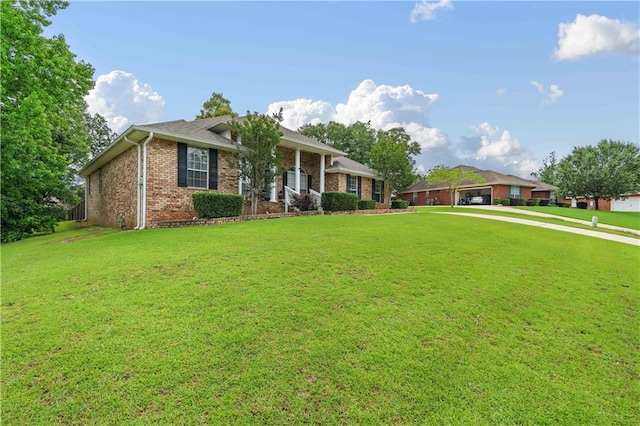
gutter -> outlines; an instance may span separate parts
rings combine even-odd
[[[134,230],[140,229],[141,204],[140,199],[141,191],[141,187],[143,183],[141,175],[141,147],[138,142],[134,142],[128,139],[127,136],[124,136],[123,140],[133,145],[137,146],[138,153],[137,170],[137,176],[136,174],[137,182],[136,221],[136,225]]]
[[[136,224],[135,230],[145,229],[146,224],[146,192],[147,170],[147,143],[153,138],[154,133],[150,132],[148,137],[143,143],[131,141],[126,136],[122,137],[124,141],[138,147],[138,157],[137,178],[138,182],[137,189]]]

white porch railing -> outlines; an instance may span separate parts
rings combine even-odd
[[[287,186],[284,187],[285,213],[289,212],[288,211],[289,207],[292,203],[294,194],[295,195],[300,195],[300,193],[291,188]]]
[[[294,195],[301,195],[296,190],[285,185],[284,190],[285,212],[288,212],[290,206],[292,206]],[[309,194],[314,198],[314,202],[320,209],[321,203],[321,195],[319,192],[309,189]]]

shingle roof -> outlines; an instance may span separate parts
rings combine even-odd
[[[323,143],[313,138],[305,136],[300,133],[280,125],[280,129],[283,134],[283,139],[298,143],[324,151],[327,151],[337,155],[344,155],[345,153],[337,149]],[[196,126],[208,130],[213,129],[219,126],[225,129],[229,127],[225,125],[233,119],[229,114],[224,116],[214,117],[203,119],[198,119],[191,122]],[[235,118],[237,122],[241,123],[246,120],[246,116],[240,116]]]
[[[335,157],[331,166],[325,169],[325,173],[338,173],[340,172],[376,178],[381,177],[378,173],[371,169],[367,166],[346,157]]]
[[[229,148],[233,148],[234,146],[232,141],[220,135],[202,128],[184,120],[176,120],[174,121],[155,123],[136,126],[138,129],[169,134],[187,139],[209,142],[218,145],[228,146]]]
[[[453,168],[458,168],[464,171],[472,171],[483,177],[485,181],[483,183],[477,184],[470,181],[466,181],[462,183],[461,187],[473,187],[498,185],[521,186],[535,188],[539,187],[542,183],[521,178],[517,176],[504,174],[491,170],[484,170],[471,166],[463,165],[459,165]],[[429,190],[447,189],[446,185],[438,183],[428,185],[425,181],[421,180],[410,186],[405,192],[415,192]],[[557,188],[549,184],[551,188],[547,190],[557,190]]]

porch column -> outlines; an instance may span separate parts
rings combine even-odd
[[[277,202],[277,179],[278,179],[277,175],[275,175],[271,186],[270,197],[270,202]],[[275,166],[274,169],[275,171]]]
[[[319,192],[322,194],[325,190],[325,156],[323,153],[320,157],[320,185]]]
[[[239,174],[238,183],[238,194],[241,195],[243,194],[242,189],[243,178],[242,178],[241,174]]]
[[[294,188],[297,193],[300,193],[300,150],[298,147],[295,152],[295,184]]]

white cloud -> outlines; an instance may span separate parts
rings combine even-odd
[[[312,123],[335,121],[348,125],[357,121],[368,122],[376,129],[388,130],[394,127],[403,127],[412,138],[419,143],[424,150],[448,144],[448,136],[440,130],[429,126],[429,117],[432,105],[440,97],[436,94],[428,94],[420,90],[415,89],[408,85],[398,86],[378,85],[371,80],[364,80],[351,92],[346,102],[338,104],[334,107],[326,101],[314,101],[307,99],[275,102],[269,105],[267,113],[276,113],[283,107],[283,126],[296,129],[305,124]]]
[[[415,4],[413,11],[412,9],[410,20],[414,23],[420,21],[433,20],[436,18],[435,14],[437,9],[446,9],[450,10],[453,9],[453,3],[449,0],[441,0],[437,2],[431,3],[424,1]]]
[[[94,114],[98,113],[104,117],[113,131],[119,133],[132,124],[141,124],[160,121],[164,107],[164,98],[153,90],[150,85],[138,81],[133,74],[119,70],[115,70],[99,76],[94,87],[85,98],[90,113]]]
[[[502,87],[496,90],[496,95],[500,97],[501,96],[505,95],[507,93],[507,89]]]
[[[472,126],[472,130],[480,137],[480,146],[475,154],[476,160],[482,160],[489,157],[498,159],[502,161],[515,156],[522,154],[525,150],[520,144],[517,139],[511,137],[510,132],[506,130],[500,130],[498,127],[491,125],[487,121],[476,126]]]
[[[573,23],[560,23],[558,33],[558,48],[554,51],[553,55],[556,60],[566,60],[606,52],[620,52],[624,54],[637,55],[639,51],[640,30],[637,23],[625,22],[599,15],[586,16],[578,13]]]
[[[531,81],[530,85],[534,86],[539,93],[543,93],[545,96],[541,101],[542,104],[550,105],[554,103],[565,93],[560,89],[558,85],[552,84],[547,87],[543,84],[539,82],[535,81]]]

